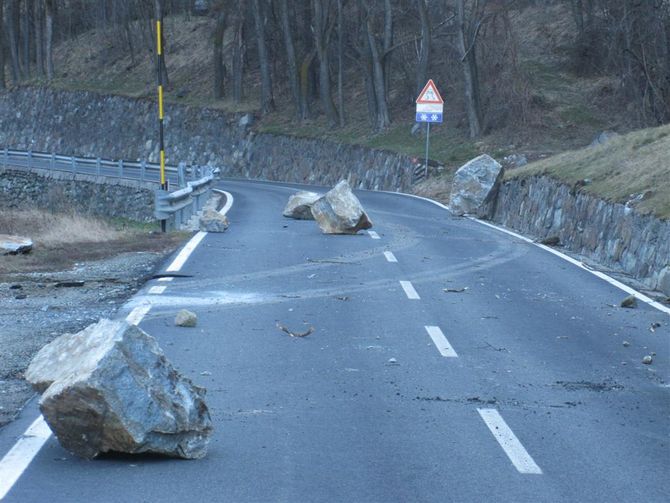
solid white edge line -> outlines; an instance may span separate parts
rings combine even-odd
[[[145,305],[139,306],[132,310],[126,318],[127,322],[132,325],[138,325],[150,310],[152,306],[149,304]]]
[[[158,286],[152,286],[148,291],[149,294],[161,294],[166,290],[167,286],[163,285],[162,286],[156,285]]]
[[[393,263],[397,263],[398,261],[394,254],[390,251],[386,251],[385,250],[384,255],[387,261]]]
[[[410,281],[406,281],[400,280],[400,284],[406,295],[410,300],[420,300],[420,297]]]
[[[379,235],[376,231],[369,230],[368,232],[369,236],[373,239],[381,239]]]
[[[516,468],[521,474],[542,474],[543,472],[523,446],[504,420],[497,409],[487,409],[477,408],[478,412],[492,434]]]
[[[42,415],[40,415],[24,433],[5,456],[0,461],[0,501],[4,499],[36,455],[52,434]],[[199,231],[186,245],[167,269],[168,272],[179,271],[192,252],[207,234]],[[129,324],[138,325],[150,310],[152,305],[143,305],[133,309],[125,319]],[[217,191],[226,194],[227,204],[218,212],[225,215],[233,205],[233,196],[225,191]],[[155,286],[150,289],[149,293],[161,293],[165,290],[166,286]],[[172,281],[171,277],[159,278],[159,281]]]
[[[233,204],[234,199],[231,193],[223,190],[217,189],[213,189],[213,191],[225,195],[226,199],[226,203],[223,208],[219,210],[219,214],[226,215],[228,211],[229,211]]]
[[[615,287],[633,296],[660,311],[670,315],[670,307],[666,306],[654,300],[640,292],[626,285],[602,272],[586,267],[583,263],[559,251],[547,246],[535,242],[529,238],[500,226],[470,216],[469,219],[483,225],[504,233],[531,244],[551,253],[560,258],[580,268],[605,281]],[[439,202],[425,197],[397,192],[379,191],[391,194],[396,194],[407,197],[418,199],[435,205],[451,213],[451,210],[445,205]]]
[[[640,300],[661,311],[670,314],[670,307],[665,306],[636,290],[605,274],[605,273],[588,268],[581,262],[561,252],[543,244],[537,243],[526,237],[514,232],[491,223],[479,220],[473,217],[468,218],[481,224],[532,244],[584,270],[601,279],[627,293],[634,296]]]
[[[424,326],[427,332],[438,350],[443,357],[459,357],[455,351],[443,333],[439,326]]]
[[[3,500],[29,465],[35,456],[50,437],[52,433],[41,414],[29,427],[6,455],[0,461],[0,501]]]

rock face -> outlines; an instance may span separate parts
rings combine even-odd
[[[343,179],[332,189],[314,203],[312,207],[312,213],[323,233],[330,234],[356,234],[359,230],[372,228],[372,223],[364,210],[358,199],[353,193],[347,181]]]
[[[283,216],[296,219],[310,220],[314,220],[314,216],[312,214],[312,206],[322,195],[314,192],[306,191],[302,191],[290,196],[286,206],[283,212]]]
[[[208,410],[204,400],[205,390],[196,386],[180,375],[168,361],[154,338],[135,326],[122,321],[103,320],[76,334],[65,334],[44,347],[34,358],[26,373],[26,378],[38,391],[43,392],[40,402],[40,409],[46,421],[64,448],[84,458],[91,458],[108,451],[131,453],[154,453],[190,459],[199,458],[205,456],[212,425]]]
[[[28,253],[32,250],[33,242],[29,238],[0,234],[0,252],[5,255],[10,254],[19,254]]]
[[[226,216],[221,214],[216,211],[209,209],[205,209],[199,220],[199,230],[206,232],[212,232],[219,233],[224,232],[229,226],[229,222]]]
[[[490,156],[484,154],[470,161],[461,167],[455,174],[449,206],[452,212],[457,215],[472,214],[478,217],[488,217],[492,211],[503,174],[502,166]]]

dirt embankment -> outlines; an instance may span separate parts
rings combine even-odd
[[[28,235],[36,242],[33,251],[25,255],[0,255],[0,427],[14,419],[33,392],[23,379],[23,374],[34,354],[43,346],[63,333],[78,331],[103,317],[113,317],[118,308],[149,278],[165,259],[186,237],[184,233],[162,234],[148,228],[129,228],[79,216],[44,214],[32,211],[24,212],[2,210],[0,217],[0,232]]]

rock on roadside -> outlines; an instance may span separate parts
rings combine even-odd
[[[489,216],[492,212],[493,206],[504,172],[502,166],[493,158],[485,154],[470,161],[457,170],[454,178],[449,206],[452,212],[457,215],[471,214],[481,218]]]
[[[195,327],[197,324],[197,315],[189,310],[183,309],[176,314],[175,320],[175,325],[181,327]]]
[[[314,203],[312,207],[312,213],[316,221],[323,233],[330,234],[355,234],[360,230],[372,228],[372,223],[363,208],[359,200],[353,193],[347,181],[343,179],[332,189]]]
[[[26,378],[36,390],[43,392],[40,402],[40,409],[46,421],[64,448],[81,457],[92,458],[104,452],[153,453],[190,459],[202,458],[205,454],[213,427],[204,398],[206,391],[180,375],[166,358],[155,339],[137,327],[122,320],[114,321],[104,319],[80,332],[61,336],[42,348],[34,358],[26,372]]]
[[[312,205],[323,195],[314,192],[306,191],[301,191],[292,195],[291,195],[283,211],[283,217],[306,220],[314,220],[314,216],[312,214]]]
[[[0,252],[5,255],[14,254],[21,254],[28,253],[32,250],[33,244],[31,239],[24,237],[0,234]]]
[[[226,231],[229,226],[229,222],[226,216],[219,213],[219,212],[209,209],[205,209],[199,219],[199,229],[204,232],[222,233]]]

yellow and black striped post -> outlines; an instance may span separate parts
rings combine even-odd
[[[156,56],[158,103],[159,141],[160,169],[160,181],[162,190],[168,190],[168,186],[165,174],[165,161],[164,138],[164,117],[163,94],[163,63],[162,32],[162,12],[156,20]],[[161,228],[162,232],[166,232],[166,220],[161,220]]]

